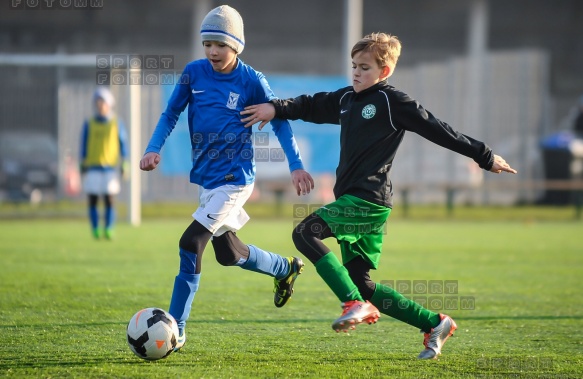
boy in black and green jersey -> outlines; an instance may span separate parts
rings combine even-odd
[[[336,331],[352,329],[360,322],[376,322],[381,312],[425,331],[424,349],[418,356],[422,359],[436,358],[445,342],[457,327],[451,317],[428,310],[389,287],[372,281],[368,272],[377,268],[382,246],[383,228],[392,208],[392,184],[389,176],[395,155],[406,131],[412,131],[441,146],[471,158],[482,168],[497,173],[505,172],[516,173],[505,161],[482,142],[458,132],[423,108],[418,102],[388,84],[387,80],[394,70],[402,47],[397,37],[381,33],[374,33],[357,42],[352,50],[353,85],[333,92],[318,93],[312,96],[304,95],[292,99],[282,100],[275,99],[268,103],[247,107],[241,114],[247,116],[242,120],[248,127],[260,121],[260,129],[272,118],[299,120],[316,123],[340,124],[340,157],[334,189],[336,201],[322,207],[302,221],[293,231],[293,240],[296,246],[315,266],[318,273],[343,303],[344,313],[331,325]],[[334,236],[341,246],[342,264],[321,240]]]

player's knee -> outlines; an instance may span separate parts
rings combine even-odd
[[[230,251],[223,249],[216,249],[215,247],[215,257],[218,263],[224,266],[234,266],[238,261],[237,257],[236,256],[232,251]]]
[[[97,206],[98,202],[98,196],[96,195],[90,194],[89,196],[88,194],[89,205],[93,207]]]
[[[187,228],[183,233],[179,241],[179,248],[198,254],[202,254],[208,242],[212,235],[212,233],[208,230],[201,224],[195,220]]]
[[[187,229],[183,234],[180,239],[179,242],[179,247],[184,250],[189,251],[194,253],[197,252],[197,245],[195,241],[196,236],[189,230],[191,229]]]
[[[215,257],[218,263],[224,266],[232,266],[239,262],[239,254],[234,250],[229,242],[227,235],[223,235],[218,237],[214,237],[212,241],[211,240],[215,253]]]
[[[302,233],[305,227],[305,224],[301,223],[300,223],[293,229],[292,234],[292,240],[297,250],[298,249],[299,251],[299,245],[300,247],[303,243],[304,239],[302,235]]]
[[[113,195],[105,195],[104,198],[104,202],[106,207],[112,207],[114,204],[114,199]]]
[[[301,248],[307,244],[311,244],[310,245],[319,239],[319,235],[322,231],[322,226],[318,223],[312,218],[307,218],[301,222],[293,229],[292,236],[292,240],[295,246],[299,251],[303,251]]]
[[[314,223],[308,222],[308,219],[306,219],[301,222],[293,229],[292,236],[292,240],[296,247],[300,246],[306,243],[307,240],[317,239],[317,234],[313,232],[314,227],[313,229]]]

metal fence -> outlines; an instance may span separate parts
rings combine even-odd
[[[485,142],[519,171],[519,175],[492,175],[478,168],[473,161],[428,142],[413,134],[407,135],[396,158],[392,177],[397,190],[401,186],[414,190],[409,201],[418,203],[439,202],[445,201],[445,193],[439,189],[448,186],[471,189],[457,197],[458,202],[507,204],[518,202],[532,202],[538,198],[540,189],[517,188],[516,182],[541,180],[543,174],[540,150],[538,144],[541,137],[550,131],[548,120],[548,108],[550,100],[548,75],[549,64],[547,55],[540,51],[519,51],[489,54],[482,66],[483,70],[476,79],[478,83],[470,83],[469,62],[465,59],[456,59],[438,64],[422,65],[412,69],[402,70],[398,68],[390,80],[393,84],[421,102],[428,110],[460,132]],[[500,183],[499,190],[492,189],[494,183]],[[505,184],[513,188],[507,190]]]
[[[526,50],[520,51],[489,53],[481,64],[482,70],[478,76],[471,76],[470,63],[464,58],[410,67],[398,67],[389,82],[421,102],[427,110],[463,133],[484,141],[519,171],[519,175],[492,175],[482,172],[472,161],[433,144],[412,133],[407,135],[396,158],[392,176],[398,201],[400,187],[410,189],[409,201],[413,203],[444,202],[445,194],[441,189],[446,183],[468,189],[455,198],[459,202],[508,204],[535,201],[540,190],[511,185],[508,189],[502,189],[505,183],[512,184],[522,181],[535,181],[542,178],[542,165],[538,142],[543,135],[551,130],[548,113],[550,100],[549,87],[549,60],[546,52]],[[92,94],[96,86],[96,68],[30,67],[11,65],[0,69],[0,78],[5,85],[0,91],[0,130],[21,128],[50,130],[58,138],[60,181],[57,198],[69,196],[65,181],[67,174],[77,163],[81,125],[92,113]],[[167,176],[156,170],[141,177],[143,202],[194,200],[196,195],[196,188],[188,183],[187,175]],[[164,106],[160,85],[141,85],[141,124],[140,135],[129,138],[140,138],[142,148],[146,146]],[[116,112],[121,119],[129,122],[129,85],[113,85],[112,90],[117,100]],[[303,201],[316,202],[329,200],[330,172],[317,181],[327,187],[328,191],[316,191]],[[273,194],[267,189],[259,199],[272,199]],[[318,151],[311,151],[312,159],[317,159]],[[127,199],[127,194],[122,193],[120,201]],[[491,184],[500,182],[500,190]],[[293,199],[291,191],[284,198]]]

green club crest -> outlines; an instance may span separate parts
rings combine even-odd
[[[374,105],[370,104],[364,107],[362,111],[362,117],[366,119],[369,119],[373,117],[376,113],[376,109]]]

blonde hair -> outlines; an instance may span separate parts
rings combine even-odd
[[[401,43],[397,37],[389,34],[378,32],[380,33],[374,33],[367,35],[355,44],[351,52],[352,59],[358,52],[370,52],[374,57],[380,68],[388,66],[390,68],[391,74],[394,70],[401,52]]]

